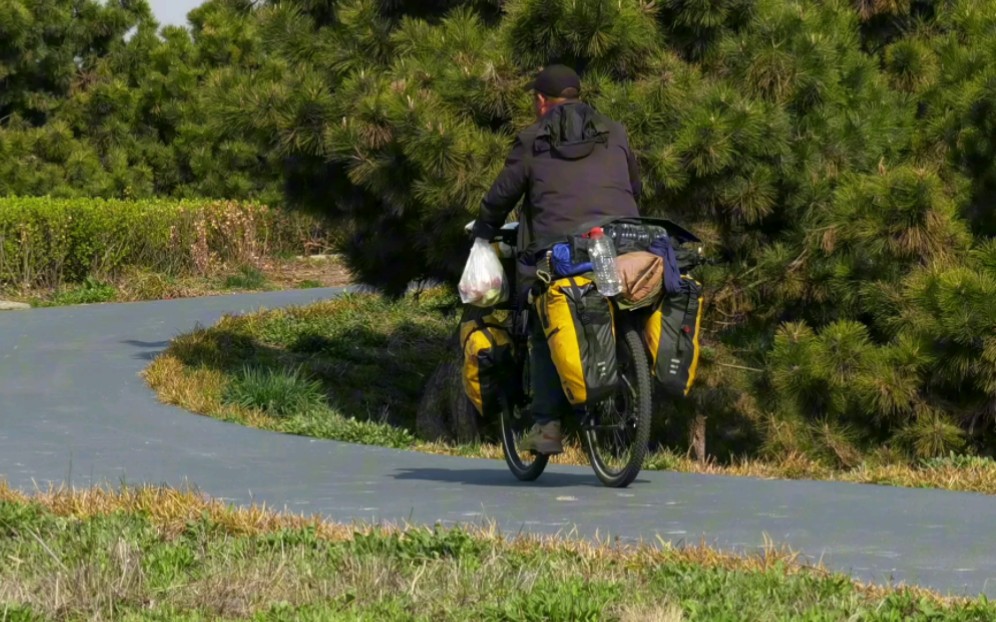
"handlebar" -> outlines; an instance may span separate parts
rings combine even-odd
[[[502,226],[497,233],[489,242],[494,243],[500,243],[511,247],[509,251],[513,252],[517,245],[518,230],[519,222],[510,222]],[[476,221],[470,221],[464,228],[465,234],[473,241],[473,229]]]
[[[513,234],[517,233],[519,224],[516,220],[505,224],[500,228],[500,234]],[[465,225],[464,230],[468,236],[473,236],[473,229],[476,223],[476,220],[472,220]]]
[[[489,242],[494,243],[501,243],[511,247],[513,254],[517,244],[517,239],[519,223],[516,221],[504,224],[499,231]],[[709,258],[704,255],[702,247],[700,246],[695,249],[696,259],[691,262],[694,266],[711,265],[718,265],[726,262],[717,258]],[[465,225],[464,230],[466,234],[469,238],[473,239],[473,230],[476,220],[472,220]]]

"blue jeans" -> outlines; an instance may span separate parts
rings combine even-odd
[[[531,413],[535,422],[542,425],[558,420],[573,414],[574,409],[564,393],[559,375],[552,359],[551,352],[538,317],[533,309],[528,320],[530,324],[529,341],[530,383],[532,391]]]

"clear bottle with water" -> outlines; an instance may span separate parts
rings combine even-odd
[[[588,251],[593,268],[595,285],[601,294],[608,297],[617,295],[622,291],[621,280],[616,261],[616,254],[613,242],[610,238],[606,237],[602,228],[596,226],[589,234],[590,241]]]

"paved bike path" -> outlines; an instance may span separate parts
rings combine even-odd
[[[192,485],[211,496],[239,504],[260,503],[297,512],[320,513],[336,520],[436,523],[496,521],[505,532],[572,533],[580,537],[594,536],[709,544],[729,550],[748,551],[763,545],[765,536],[866,582],[917,584],[954,594],[996,596],[996,496],[809,481],[777,481],[645,471],[628,490],[603,489],[589,468],[551,467],[536,484],[520,484],[508,473],[503,462],[443,457],[275,434],[213,420],[158,403],[138,374],[167,344],[168,340],[199,325],[211,325],[226,313],[303,304],[333,296],[339,290],[310,290],[251,295],[45,309],[0,314],[0,478],[25,491],[69,481],[73,486],[136,484]]]

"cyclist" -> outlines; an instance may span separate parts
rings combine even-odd
[[[550,246],[543,241],[575,233],[586,224],[603,217],[637,217],[641,183],[639,170],[624,127],[580,101],[581,81],[576,71],[562,65],[551,65],[540,71],[530,85],[537,121],[517,135],[503,168],[483,201],[473,232],[473,237],[491,240],[520,200],[524,198],[519,226],[517,269],[518,283],[517,300],[522,301],[536,280],[536,260]],[[563,390],[547,343],[533,309],[529,309],[530,380],[533,391],[531,414],[535,423],[522,440],[520,450],[549,455],[563,453],[561,419],[574,412]]]

